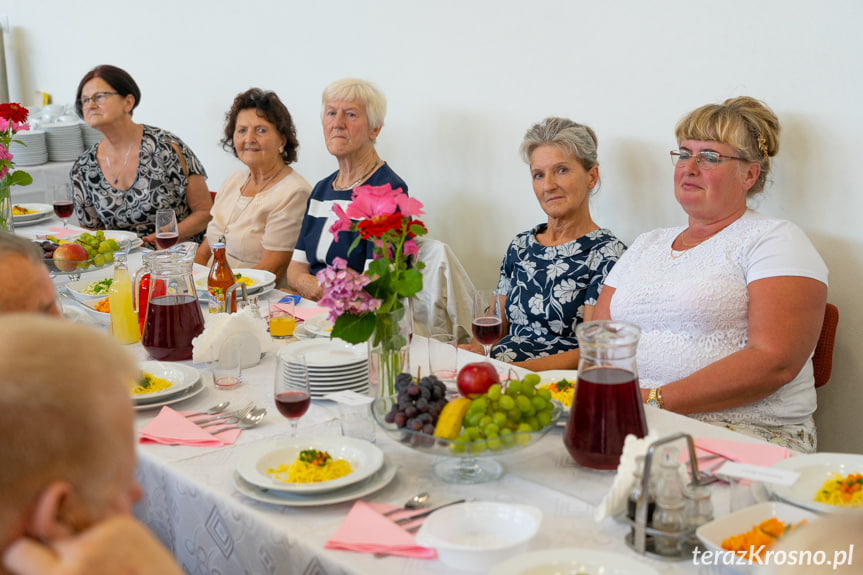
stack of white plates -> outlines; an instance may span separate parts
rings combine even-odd
[[[78,122],[66,122],[62,123],[45,124],[43,127],[47,135],[48,156],[50,161],[72,161],[77,159],[84,151],[84,147],[82,133]]]
[[[332,392],[348,390],[364,393],[368,392],[368,360],[366,347],[362,345],[357,346],[338,340],[311,339],[289,345],[290,354],[282,364],[282,377],[289,381],[299,379],[301,375],[300,364],[292,358],[301,354],[305,356],[312,399],[319,399]]]
[[[84,144],[84,148],[88,149],[92,146],[99,143],[103,139],[103,134],[99,131],[89,126],[85,123],[81,123],[80,126]]]
[[[43,164],[48,161],[49,155],[46,139],[46,135],[44,131],[35,130],[18,132],[15,136],[15,140],[20,140],[21,144],[13,140],[9,151],[13,154],[15,166],[31,166]]]

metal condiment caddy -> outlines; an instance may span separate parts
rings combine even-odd
[[[688,446],[691,485],[697,487],[701,484],[693,438],[685,433],[676,433],[653,442],[649,447],[644,458],[644,467],[641,479],[641,485],[635,508],[635,519],[630,518],[626,509],[616,516],[618,520],[631,526],[633,530],[625,536],[625,544],[640,554],[667,561],[677,561],[692,557],[695,528],[685,526],[679,531],[660,530],[648,525],[648,506],[650,494],[650,478],[651,468],[658,447],[669,444],[684,438]],[[657,552],[655,544],[658,537],[676,541],[677,554],[661,554]]]

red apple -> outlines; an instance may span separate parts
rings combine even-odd
[[[457,385],[460,392],[464,397],[473,398],[477,397],[485,393],[492,385],[500,383],[499,375],[493,364],[486,362],[476,362],[465,365],[459,372],[457,378]]]
[[[83,246],[75,243],[66,243],[59,246],[54,252],[53,258],[56,266],[60,271],[70,272],[75,270],[79,262],[89,260],[87,252]]]

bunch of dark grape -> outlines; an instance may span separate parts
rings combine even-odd
[[[433,436],[436,424],[441,411],[447,402],[446,395],[446,387],[436,376],[432,375],[421,378],[418,383],[409,373],[400,373],[396,379],[395,388],[398,393],[396,400],[385,417],[385,422],[394,423],[400,428],[423,433]]]

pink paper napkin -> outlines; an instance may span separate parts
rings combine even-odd
[[[298,319],[305,321],[312,317],[320,314],[329,312],[329,308],[323,307],[306,308],[297,306],[294,310],[295,316]],[[277,308],[288,311],[288,305],[276,304]]]
[[[60,238],[71,235],[81,233],[75,230],[55,227],[49,227],[48,229],[51,235],[55,237]]]
[[[217,431],[220,427],[215,425],[204,430],[178,412],[167,406],[163,406],[159,414],[139,432],[140,436],[140,443],[157,443],[165,445],[183,445],[216,447],[233,444],[242,430],[234,429],[214,435],[207,430]]]
[[[790,449],[776,445],[761,443],[749,443],[709,438],[695,438],[696,456],[701,457],[710,454],[718,454],[731,461],[740,463],[764,466],[770,466],[791,456]]]
[[[357,501],[341,525],[326,544],[324,548],[368,553],[384,553],[412,558],[433,559],[437,557],[437,550],[417,545],[413,534],[405,531],[403,527],[395,524],[392,518],[382,516],[380,510],[393,509],[389,506],[383,506]]]

